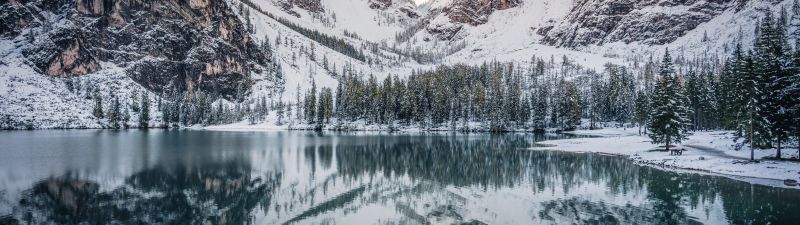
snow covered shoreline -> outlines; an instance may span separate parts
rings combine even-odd
[[[789,179],[796,180],[800,179],[800,162],[763,160],[761,158],[775,156],[775,149],[755,150],[755,158],[761,162],[755,163],[749,161],[750,153],[749,148],[745,147],[737,151],[735,147],[736,143],[731,133],[726,131],[696,132],[677,147],[685,149],[682,156],[671,156],[668,152],[658,151],[658,145],[652,144],[646,135],[639,136],[636,129],[621,130],[617,129],[603,129],[593,131],[583,130],[570,133],[586,135],[594,135],[598,137],[554,140],[539,142],[539,146],[529,148],[533,150],[550,150],[581,153],[593,153],[617,155],[626,157],[638,164],[673,171],[698,173],[723,176],[752,183],[789,188],[799,188],[795,186],[785,186],[783,181]],[[783,150],[782,158],[795,158],[799,155],[797,148],[787,148]]]
[[[488,133],[492,131],[481,122],[471,122],[465,127],[462,125],[455,128],[449,125],[429,126],[425,127],[416,124],[404,125],[397,123],[393,125],[377,124],[373,123],[369,124],[363,120],[347,122],[340,123],[332,122],[327,124],[321,129],[324,131],[365,131],[388,132],[456,132],[479,133]],[[272,131],[315,130],[316,124],[299,123],[295,120],[288,121],[281,125],[277,125],[277,120],[273,115],[269,115],[267,121],[254,124],[244,121],[230,124],[216,125],[201,127],[194,127],[189,129],[195,129],[217,131]],[[531,133],[531,130],[523,129],[511,129],[503,132],[512,133]]]

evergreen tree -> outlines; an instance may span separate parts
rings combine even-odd
[[[119,98],[115,95],[112,93],[111,95],[113,98],[112,106],[109,109],[107,113],[107,117],[112,128],[116,129],[120,128],[120,105]]]
[[[559,79],[557,83],[554,84],[554,88],[550,97],[550,102],[552,102],[550,109],[550,124],[555,127],[562,127],[561,118],[562,109],[560,108],[564,106],[564,84],[565,82],[562,76],[562,79]]]
[[[284,104],[282,100],[280,100],[281,99],[283,98],[279,97],[279,102],[278,102],[276,106],[277,110],[276,115],[277,113],[277,124],[275,125],[283,125],[284,121]]]
[[[720,85],[719,84],[712,72],[708,71],[703,74],[701,85],[702,89],[700,95],[700,100],[703,104],[701,109],[703,112],[702,120],[704,128],[708,129],[711,128],[717,129],[721,128],[720,121],[721,110],[717,90]]]
[[[791,86],[790,78],[793,73],[796,73],[791,67],[793,56],[791,52],[791,47],[788,43],[788,38],[786,28],[788,17],[784,8],[782,7],[780,13],[780,18],[776,20],[773,26],[773,35],[769,45],[769,50],[772,56],[777,59],[778,67],[772,76],[768,77],[765,85],[768,89],[768,93],[766,96],[768,108],[768,117],[771,127],[770,131],[777,148],[776,156],[779,160],[782,156],[781,151],[784,143],[788,142],[790,136],[792,120],[791,115],[788,110],[789,106],[794,99],[790,99],[791,96],[785,94],[787,87]]]
[[[751,150],[755,148],[770,148],[773,135],[773,125],[770,119],[773,111],[773,106],[770,94],[770,82],[776,78],[781,69],[778,56],[775,47],[778,34],[775,28],[774,20],[771,13],[767,13],[758,28],[758,34],[753,53],[750,58],[746,60],[747,70],[743,71],[744,93],[746,101],[744,108],[746,116],[740,125],[744,135],[745,142],[750,144]],[[751,159],[754,159],[754,154],[751,153]]]
[[[546,119],[548,108],[546,96],[546,92],[543,88],[539,88],[536,95],[534,95],[532,100],[533,104],[532,109],[532,127],[535,132],[544,132],[547,127],[547,123]]]
[[[659,79],[656,85],[651,101],[652,108],[648,125],[650,132],[649,136],[654,144],[659,144],[664,143],[668,152],[671,144],[681,143],[687,137],[687,126],[689,122],[688,116],[690,111],[687,107],[685,102],[685,98],[682,93],[681,88],[677,80],[673,66],[672,59],[668,51],[666,51],[659,72]]]
[[[169,128],[170,126],[171,114],[173,107],[172,107],[170,102],[166,102],[168,103],[162,105],[162,107],[163,107],[161,111],[162,115],[162,128]]]
[[[139,93],[135,88],[131,93],[131,105],[130,103],[131,109],[132,111],[137,113],[140,112],[140,104]]]
[[[223,101],[219,101],[219,103],[217,107],[217,123],[224,123],[228,121],[226,111],[225,112]]]
[[[248,121],[250,125],[253,125],[257,123],[258,122],[256,114],[254,108],[253,110],[250,103],[246,104],[246,109]]]
[[[527,96],[522,96],[520,100],[521,102],[522,100],[521,106],[519,109],[519,114],[520,118],[518,121],[517,127],[522,126],[522,128],[529,128],[529,123],[531,120],[532,102],[532,98],[531,98]]]
[[[304,115],[303,110],[305,110],[302,103],[301,102],[301,91],[299,84],[296,88],[295,97],[295,114],[296,118],[295,119],[296,121],[300,121],[304,119]],[[288,112],[287,114],[289,118],[291,118],[292,112],[292,107],[288,107]]]
[[[648,133],[646,127],[649,121],[651,109],[650,104],[650,99],[648,95],[645,91],[639,91],[636,98],[635,103],[635,110],[634,121],[639,127],[639,132],[640,136],[643,133],[642,128],[645,127],[644,134]]]
[[[104,118],[104,113],[102,100],[102,96],[100,96],[99,91],[95,90],[94,95],[94,102],[95,100],[94,110],[93,115],[94,113],[95,118],[102,119]]]
[[[611,121],[617,122],[619,124],[623,124],[629,122],[633,115],[633,106],[635,85],[631,76],[623,66],[611,65],[607,65],[607,70],[609,74],[608,92],[603,94],[607,97],[607,99],[605,104],[607,109],[606,118]]]
[[[692,70],[687,73],[684,94],[689,100],[687,103],[690,108],[693,112],[690,117],[692,130],[696,131],[706,129],[705,118],[709,113],[706,109],[708,104],[706,84],[705,78],[699,75],[696,71]]]
[[[121,127],[126,128],[130,127],[129,126],[129,122],[131,118],[131,116],[129,110],[127,106],[121,106],[121,117],[120,119]]]
[[[378,87],[377,80],[373,74],[369,74],[366,85],[364,88],[363,93],[361,104],[364,109],[366,109],[363,113],[367,120],[367,124],[378,122],[379,108],[377,108],[378,98]]]
[[[273,59],[273,50],[271,44],[270,39],[268,35],[265,35],[264,40],[261,45],[262,51],[265,55],[265,58],[270,60]],[[273,63],[276,63],[274,60]]]
[[[332,115],[333,109],[333,96],[332,92],[330,88],[325,87],[321,89],[319,101],[317,105],[316,116],[317,117],[316,122],[318,126],[317,129],[321,129],[330,119]]]
[[[588,96],[589,100],[588,104],[588,116],[590,129],[596,129],[596,123],[600,121],[603,117],[604,109],[604,103],[607,95],[605,82],[601,74],[597,73],[590,73],[589,84],[589,92]]]
[[[793,32],[790,36],[794,40],[795,48],[790,57],[788,73],[789,73],[788,77],[783,80],[789,85],[785,85],[781,93],[781,97],[785,100],[783,112],[787,114],[787,119],[782,122],[789,124],[788,125],[788,129],[791,134],[798,142],[798,146],[800,146],[800,5],[797,0],[794,0],[792,7],[792,14],[790,24],[792,28]],[[798,150],[798,154],[800,157],[800,147]]]
[[[745,57],[740,44],[737,44],[732,56],[726,62],[720,76],[720,82],[717,95],[721,105],[721,124],[724,129],[735,129],[737,136],[742,136],[743,132],[739,125],[743,123],[746,114],[744,107],[746,103],[745,95],[741,92],[746,89],[744,80],[751,72],[749,65],[745,62]]]
[[[560,114],[562,118],[560,119],[561,125],[561,129],[567,131],[571,130],[575,130],[581,122],[581,111],[582,107],[581,105],[579,93],[576,86],[574,82],[566,82],[566,86],[565,95],[562,99],[560,109],[562,110]]]
[[[271,110],[270,105],[267,100],[267,97],[265,96],[261,96],[259,101],[261,102],[262,107],[260,112],[261,118],[259,118],[263,121],[266,121],[269,115],[269,111]]]
[[[87,80],[85,85],[84,96],[85,94],[84,98],[88,100],[91,99],[93,99],[95,92],[95,85],[91,80]]]
[[[394,90],[395,86],[392,82],[392,76],[387,76],[384,80],[382,86],[382,90],[380,94],[380,105],[379,103],[380,114],[379,119],[381,123],[386,123],[390,124],[394,119],[394,113],[395,92]]]
[[[316,113],[317,115],[317,102],[318,104],[317,96],[316,85],[314,81],[312,81],[311,88],[305,96],[304,103],[304,118],[306,122],[311,124],[315,123],[315,119],[317,118]]]
[[[149,92],[145,91],[144,91],[142,95],[141,104],[141,111],[139,115],[139,127],[143,129],[145,129],[149,128],[150,116],[150,109]]]

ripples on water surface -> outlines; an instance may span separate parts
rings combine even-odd
[[[535,141],[559,136],[460,134],[387,134],[367,133],[321,134],[302,132],[251,132],[157,131],[22,131],[0,132],[0,224],[382,224],[797,224],[800,219],[800,191],[761,186],[719,177],[669,172],[638,166],[621,157],[524,150]]]

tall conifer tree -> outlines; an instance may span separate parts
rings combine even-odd
[[[686,98],[682,93],[680,85],[677,80],[671,57],[667,51],[663,59],[659,72],[660,77],[657,83],[652,97],[650,119],[648,126],[650,133],[649,135],[653,143],[659,144],[664,143],[668,152],[671,144],[681,143],[687,137],[687,127],[690,121],[688,117],[690,112],[686,104]]]

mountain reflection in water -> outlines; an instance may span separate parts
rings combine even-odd
[[[0,133],[0,141],[7,141],[2,152],[0,180],[0,224],[378,224],[792,224],[800,220],[800,191],[755,185],[720,177],[670,172],[639,166],[622,157],[524,150],[533,143],[546,138],[566,138],[561,136],[461,134],[321,134],[301,132],[252,133],[247,132],[165,131],[17,131]]]

